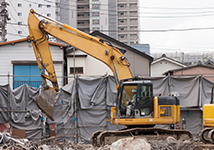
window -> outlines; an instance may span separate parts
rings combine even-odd
[[[120,15],[118,16],[121,16],[126,15],[124,14],[126,13],[122,12],[118,14]]]
[[[75,71],[75,74],[83,74],[83,67],[77,67],[73,68],[75,67],[70,67],[70,74],[74,74]]]
[[[126,4],[119,4],[118,6],[121,8],[125,8],[126,6]]]
[[[29,8],[30,7],[33,5],[29,4]]]
[[[18,3],[18,7],[22,7],[22,4],[20,3]]]
[[[37,87],[38,89],[41,84],[42,86],[42,81],[41,74],[40,70],[39,70],[37,65],[18,65],[14,64],[13,68],[14,72],[13,72],[15,76],[14,75],[13,81],[13,85],[14,89],[24,84],[26,84],[32,87]],[[44,72],[44,69],[43,70]]]
[[[46,15],[49,17],[51,17],[51,14],[49,13]]]
[[[84,6],[78,6],[77,9],[84,9]]]
[[[78,24],[84,24],[84,22],[78,22]]]
[[[22,13],[18,13],[18,16],[22,16]]]
[[[122,20],[124,19],[120,20],[119,19],[119,23],[126,23],[128,21],[126,20]]]
[[[128,28],[119,28],[120,31],[123,31],[127,29]]]
[[[22,31],[18,31],[18,34],[22,34]]]
[[[39,6],[41,9],[42,5],[43,4],[38,4],[38,8]]]
[[[50,8],[51,6],[52,5],[47,5],[47,8]]]
[[[18,22],[18,25],[21,25],[22,23],[23,22]]]
[[[92,17],[99,17],[99,12],[92,12]]]
[[[84,14],[78,14],[78,16],[84,16]]]

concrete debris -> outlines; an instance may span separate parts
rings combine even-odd
[[[0,133],[0,142],[1,148],[9,150],[15,149],[20,150],[18,149],[27,150],[37,150],[38,147],[37,144],[33,143],[26,139],[18,139],[12,138],[10,134],[6,132],[2,132],[4,133]]]
[[[128,137],[128,138],[121,139],[111,144],[113,145],[110,146],[110,150],[129,150],[134,148],[136,150],[151,150],[151,146],[146,140],[146,139],[132,137]]]
[[[193,150],[193,148],[191,148],[192,142],[190,140],[186,141],[181,140],[177,140],[173,137],[169,136],[166,140],[152,140],[148,141],[151,145],[152,149],[151,147],[151,150]]]

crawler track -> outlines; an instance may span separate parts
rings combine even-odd
[[[165,139],[169,136],[172,136],[177,139],[182,139],[184,140],[193,138],[192,134],[188,131],[184,130],[163,129],[159,128],[136,128],[128,129],[129,128],[120,130],[112,131],[98,131],[94,133],[91,137],[91,144],[96,147],[99,147],[107,144],[111,144],[119,139],[128,137],[133,136],[140,137],[144,137],[148,139],[148,140],[151,139],[161,140]]]

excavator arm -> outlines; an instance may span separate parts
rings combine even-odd
[[[128,61],[121,52],[121,51],[114,47],[107,44],[103,40],[93,36],[87,34],[72,27],[65,24],[60,23],[42,15],[38,13],[33,10],[31,10],[29,14],[28,23],[29,31],[37,61],[40,70],[43,65],[49,74],[49,77],[45,76],[42,72],[42,76],[51,81],[56,90],[57,86],[58,87],[56,79],[50,52],[49,47],[47,36],[48,34],[80,50],[101,61],[107,65],[112,71],[115,77],[117,85],[120,82],[118,81],[129,78],[132,78],[132,75],[128,65],[130,65]],[[36,15],[44,19],[40,21]]]
[[[31,9],[29,15],[28,20],[28,24],[30,36],[32,42],[33,48],[38,66],[41,72],[41,75],[45,84],[45,87],[43,91],[37,98],[36,102],[39,108],[52,120],[54,120],[52,115],[54,106],[54,99],[55,91],[58,91],[59,89],[52,59],[48,41],[48,35],[51,35],[56,38],[80,50],[101,61],[107,65],[112,71],[114,75],[116,80],[117,87],[118,89],[120,81],[128,78],[132,78],[131,72],[129,68],[130,65],[128,61],[121,52],[121,51],[114,47],[109,44],[105,43],[102,39],[89,35],[83,32],[69,26],[65,24],[60,23],[54,20],[44,16],[38,13]],[[46,79],[52,82],[53,88],[48,85]],[[43,72],[43,67],[48,74],[48,75]],[[41,19],[37,18],[43,18]]]

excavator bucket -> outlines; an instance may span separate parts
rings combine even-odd
[[[57,92],[53,89],[48,89],[50,90],[43,91],[36,99],[36,103],[37,105],[42,111],[43,112],[53,121],[54,121],[53,115],[54,105],[56,93]]]

